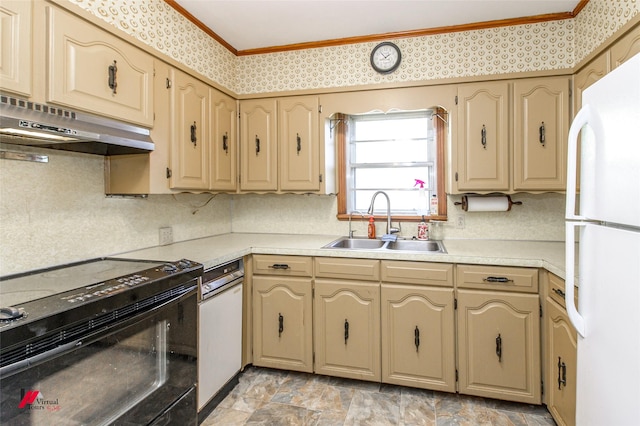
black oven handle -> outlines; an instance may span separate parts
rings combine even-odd
[[[31,357],[20,360],[0,368],[0,379],[4,378],[10,375],[47,360],[77,349],[85,345],[90,344],[116,331],[120,330],[123,325],[126,327],[156,314],[159,310],[182,300],[195,294],[198,288],[194,285],[181,294],[165,301],[148,309],[142,310],[132,316],[121,319],[108,325],[103,328],[90,331],[73,341],[61,344],[51,349]]]
[[[83,339],[78,339],[78,340],[64,344],[45,352],[0,368],[0,377],[6,377],[17,371],[24,369],[28,367],[72,350],[77,348],[83,345]]]

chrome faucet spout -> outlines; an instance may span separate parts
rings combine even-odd
[[[354,210],[350,212],[349,217],[349,232],[348,234],[349,238],[353,238],[353,233],[356,232],[352,230],[352,217],[354,213],[360,214],[362,216],[363,220],[365,219],[365,215],[361,212],[357,210]]]
[[[378,191],[373,194],[370,205],[368,211],[368,215],[372,215],[374,211],[374,205],[377,195],[382,194],[386,198],[387,204],[387,211],[386,213],[387,217],[386,234],[396,233],[400,231],[396,228],[392,228],[391,225],[390,200],[388,195],[383,191]]]

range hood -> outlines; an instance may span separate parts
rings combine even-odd
[[[108,156],[115,155],[147,153],[154,150],[154,145],[150,137],[149,129],[93,115],[70,111],[4,95],[0,95],[0,142],[9,144],[33,146]]]

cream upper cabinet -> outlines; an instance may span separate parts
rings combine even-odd
[[[277,128],[277,101],[272,99],[240,101],[240,146],[241,152],[240,191],[276,191],[278,187],[278,180],[277,165],[278,161]]]
[[[172,77],[172,68],[162,61],[154,60],[154,108],[156,119],[151,131],[151,137],[154,143],[154,150],[147,154],[119,155],[106,158],[105,169],[105,193],[121,195],[134,194],[162,194],[175,192],[169,188],[169,179],[167,175],[170,165],[171,133],[171,123],[168,118],[171,114],[171,93],[167,83]]]
[[[28,97],[32,94],[31,77],[31,25],[32,1],[7,1],[3,0],[0,5],[0,89],[10,91]]]
[[[237,139],[237,101],[230,97],[214,89],[210,89],[211,107],[211,125],[210,162],[211,166],[210,175],[210,189],[221,191],[235,191],[237,188],[237,154],[238,150]]]
[[[580,109],[582,105],[582,97],[583,91],[608,73],[610,69],[610,55],[608,50],[598,56],[590,62],[577,73],[573,77],[574,96],[573,97],[574,107],[573,111],[574,117]]]
[[[473,191],[509,191],[509,122],[508,118],[509,92],[509,84],[505,82],[483,82],[460,85],[458,89],[458,133],[456,178],[458,191],[464,192]]]
[[[170,187],[177,189],[200,189],[205,190],[209,188],[209,107],[209,87],[198,80],[178,70],[174,69],[172,73],[171,85],[171,153],[171,174]]]
[[[610,48],[611,62],[611,69],[615,69],[627,60],[639,53],[640,53],[640,26],[636,26],[635,28],[617,40]]]
[[[113,35],[60,9],[48,6],[49,46],[48,89],[47,101],[58,104],[149,127],[153,126],[153,57]]]
[[[280,191],[320,191],[320,163],[319,158],[320,152],[318,120],[319,101],[317,96],[299,97],[283,98],[278,101],[279,107],[279,139],[280,143],[279,154],[279,173]]]
[[[311,278],[270,276],[253,276],[253,365],[307,372],[313,372],[312,323],[312,289]]]
[[[554,275],[549,273],[548,288],[545,305],[544,325],[545,329],[545,369],[546,373],[545,390],[547,397],[547,406],[557,424],[570,426],[575,425],[577,338],[577,332],[570,322],[564,307],[564,280]]]
[[[569,79],[565,77],[530,79],[517,80],[513,84],[514,131],[513,148],[514,157],[513,178],[513,189],[517,191],[538,190],[552,190],[563,191],[566,187],[566,140],[568,136],[569,120]]]

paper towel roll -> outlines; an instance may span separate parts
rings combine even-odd
[[[462,196],[462,207],[464,211],[471,212],[500,212],[509,211],[511,208],[511,201],[509,196],[498,196],[476,197],[472,197]]]

